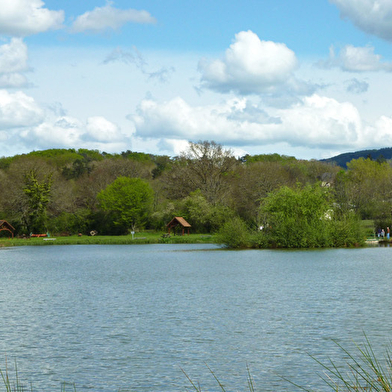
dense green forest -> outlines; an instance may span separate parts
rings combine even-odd
[[[0,181],[2,192],[0,203],[0,218],[12,224],[19,236],[35,233],[70,234],[87,234],[93,229],[103,235],[120,235],[136,229],[164,230],[167,223],[175,216],[182,216],[191,224],[193,233],[219,233],[222,242],[234,247],[246,246],[265,247],[299,247],[344,246],[358,244],[363,240],[359,220],[371,219],[379,226],[386,227],[391,225],[392,168],[388,161],[361,158],[352,160],[345,169],[328,162],[299,160],[277,154],[245,156],[236,159],[231,151],[212,141],[190,142],[186,151],[176,157],[161,156],[128,151],[116,154],[80,149],[53,149],[0,158]]]

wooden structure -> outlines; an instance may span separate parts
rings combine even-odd
[[[189,236],[189,230],[191,226],[184,218],[180,217],[175,217],[167,224],[168,230],[169,235],[172,229],[173,231],[177,226],[181,226],[182,230],[182,235],[186,234],[185,233],[185,229],[187,229],[187,233]]]
[[[15,230],[13,226],[6,221],[4,220],[0,220],[0,232],[3,231],[7,231],[11,233],[12,239],[14,236],[14,232]]]

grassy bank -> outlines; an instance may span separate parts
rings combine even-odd
[[[215,243],[215,236],[207,234],[193,234],[181,236],[176,236],[164,237],[165,233],[149,232],[141,232],[134,235],[116,236],[76,236],[56,236],[45,238],[16,238],[12,239],[4,238],[0,238],[0,246],[28,246],[70,245],[86,245],[91,244],[114,245],[147,244],[174,243],[172,244],[190,243],[198,244],[201,243]]]

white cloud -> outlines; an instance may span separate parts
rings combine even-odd
[[[36,125],[43,120],[43,112],[33,99],[22,92],[10,93],[5,90],[0,90],[0,129],[17,128]]]
[[[86,123],[72,117],[67,116],[63,116],[55,119],[54,121],[47,119],[40,124],[34,127],[29,127],[20,132],[19,137],[20,142],[32,149],[63,148],[82,148],[97,149],[103,151],[118,152],[125,149],[129,144],[129,140],[122,134],[117,126],[109,121],[102,117],[92,117],[87,119]]]
[[[28,58],[27,47],[21,39],[17,38],[12,38],[9,44],[0,45],[0,88],[15,87],[19,88],[24,87],[28,84],[25,76],[20,73],[30,70],[27,63]]]
[[[388,146],[392,145],[392,118],[385,116],[381,116],[375,124],[374,128],[369,128],[369,133],[372,133],[372,137],[373,137],[375,141],[375,145],[380,146]]]
[[[84,139],[91,140],[99,142],[116,142],[124,140],[124,136],[120,132],[119,128],[114,124],[101,116],[94,117],[90,117],[87,121],[86,128],[86,134],[84,135]]]
[[[12,147],[29,151],[36,149],[59,148],[86,148],[112,152],[118,152],[129,148],[130,139],[123,134],[118,126],[101,116],[87,118],[86,123],[70,116],[58,116],[55,112],[65,112],[61,107],[54,111],[50,109],[46,111],[42,110],[32,97],[28,96],[22,92],[10,93],[5,90],[0,90],[0,140],[7,139],[13,145],[8,147],[10,151]]]
[[[177,156],[187,149],[189,145],[189,141],[187,140],[171,139],[161,139],[158,143],[157,145],[161,152],[162,151],[170,151],[173,155]]]
[[[392,17],[392,2],[389,0],[329,0],[333,3],[340,9],[341,17],[350,19],[357,27],[364,31],[389,41],[392,41],[392,25],[391,21]]]
[[[89,11],[77,17],[71,28],[71,32],[77,33],[87,31],[97,33],[109,29],[118,29],[126,23],[133,23],[150,24],[156,22],[155,18],[150,15],[147,11],[131,9],[123,10],[112,7],[112,2],[108,2],[104,7],[96,7],[93,11]]]
[[[348,102],[339,102],[334,99],[317,95],[313,95],[304,99],[303,103],[297,105],[287,110],[280,112],[285,136],[289,144],[295,146],[304,146],[328,148],[333,147],[359,145],[362,143],[362,138],[363,126],[361,117],[356,107]]]
[[[52,11],[44,7],[44,2],[40,0],[1,0],[0,25],[0,34],[15,36],[26,36],[43,32],[48,30],[61,28],[64,18],[64,11]]]
[[[83,123],[74,118],[65,116],[56,119],[54,122],[47,120],[35,127],[30,127],[21,132],[21,138],[24,139],[25,143],[30,143],[37,148],[49,148],[50,145],[54,146],[71,147],[75,146],[80,140],[80,138],[83,133]]]
[[[213,140],[230,146],[261,146],[285,143],[293,147],[299,147],[329,149],[362,148],[379,142],[378,129],[385,130],[383,134],[389,132],[392,136],[391,120],[384,120],[371,127],[365,124],[355,106],[348,102],[339,102],[334,99],[317,95],[305,98],[299,103],[288,109],[276,109],[273,116],[269,115],[261,108],[244,99],[231,100],[219,105],[192,107],[179,97],[167,102],[160,103],[150,100],[141,101],[138,115],[133,118],[135,124],[137,137],[146,138],[165,138],[173,140]]]
[[[28,57],[27,52],[27,47],[21,39],[17,38],[12,38],[9,44],[5,44],[0,46],[0,73],[9,73],[22,72],[28,70],[27,61]]]
[[[392,72],[392,62],[382,62],[382,56],[374,53],[374,47],[369,46],[363,47],[356,47],[352,45],[345,45],[340,51],[338,56],[336,56],[335,51],[333,47],[330,48],[329,60],[319,62],[318,65],[325,68],[340,67],[343,71],[352,72],[362,72],[383,71]]]
[[[288,48],[285,44],[268,41],[261,41],[257,35],[251,31],[243,31],[235,35],[235,40],[226,51],[224,59],[210,62],[203,60],[199,64],[199,69],[202,74],[201,81],[202,86],[216,91],[224,93],[232,91],[242,94],[247,94],[267,92],[273,92],[281,85],[289,83],[293,76],[292,74],[297,65],[297,60],[293,51]]]

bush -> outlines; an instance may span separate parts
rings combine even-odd
[[[305,248],[326,247],[331,246],[329,230],[330,194],[328,190],[317,184],[315,186],[311,186],[291,188],[285,186],[274,192],[271,192],[264,200],[261,206],[261,213],[266,219],[265,226],[269,227],[268,236],[270,244],[283,248]]]
[[[217,233],[217,243],[223,244],[229,248],[244,248],[248,246],[250,242],[250,238],[249,231],[246,224],[240,217],[235,217],[228,220]]]
[[[365,235],[363,227],[359,218],[354,213],[350,213],[337,220],[332,220],[330,223],[330,233],[332,241],[334,247],[346,247],[359,246],[364,244]]]

